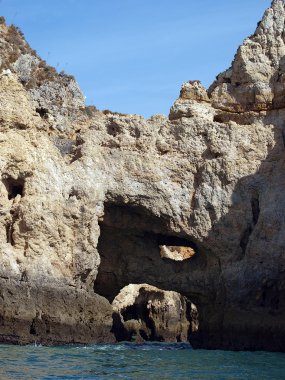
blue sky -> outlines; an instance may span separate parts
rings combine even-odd
[[[94,105],[100,109],[139,114],[147,117],[159,113],[168,114],[170,106],[178,96],[181,85],[184,81],[198,79],[207,87],[212,83],[216,75],[229,66],[240,43],[253,32],[264,11],[270,4],[271,0],[108,0],[0,0],[1,13],[9,24],[13,23],[21,28],[31,46],[50,64],[57,68],[75,76],[86,96],[86,103]]]

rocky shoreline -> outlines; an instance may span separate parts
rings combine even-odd
[[[137,115],[126,115],[85,107],[84,98],[75,79],[50,67],[31,49],[19,29],[0,20],[0,312],[0,342],[23,344],[36,342],[47,344],[80,343],[111,343],[121,339],[191,342],[194,347],[245,350],[285,351],[285,203],[283,195],[284,182],[285,124],[285,12],[283,0],[274,0],[254,33],[239,48],[231,66],[206,90],[197,80],[184,83],[179,97],[171,109],[168,117],[156,115],[147,120]]]

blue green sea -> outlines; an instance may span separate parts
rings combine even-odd
[[[74,346],[53,347],[35,346],[20,346],[0,345],[0,379],[94,379],[139,379],[154,380],[169,379],[238,380],[252,379],[257,380],[274,380],[285,379],[285,354],[281,353],[251,352],[237,352],[194,350],[187,345],[148,344],[144,345],[130,344],[117,344],[115,345]]]

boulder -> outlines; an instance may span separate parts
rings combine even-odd
[[[197,309],[195,305],[185,297],[176,292],[170,291],[164,291],[155,287],[145,284],[136,285],[130,284],[121,290],[114,300],[112,304],[114,312],[114,325],[113,329],[118,340],[128,340],[135,339],[139,341],[180,342],[188,342],[191,333],[197,331],[199,326]]]

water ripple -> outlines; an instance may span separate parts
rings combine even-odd
[[[141,380],[145,379],[150,380],[186,379],[205,380],[285,380],[285,354],[279,353],[253,352],[233,352],[198,350],[193,350],[189,344],[133,344],[126,343],[113,345],[67,346],[62,347],[18,346],[0,345],[0,380],[21,379],[110,379]]]

